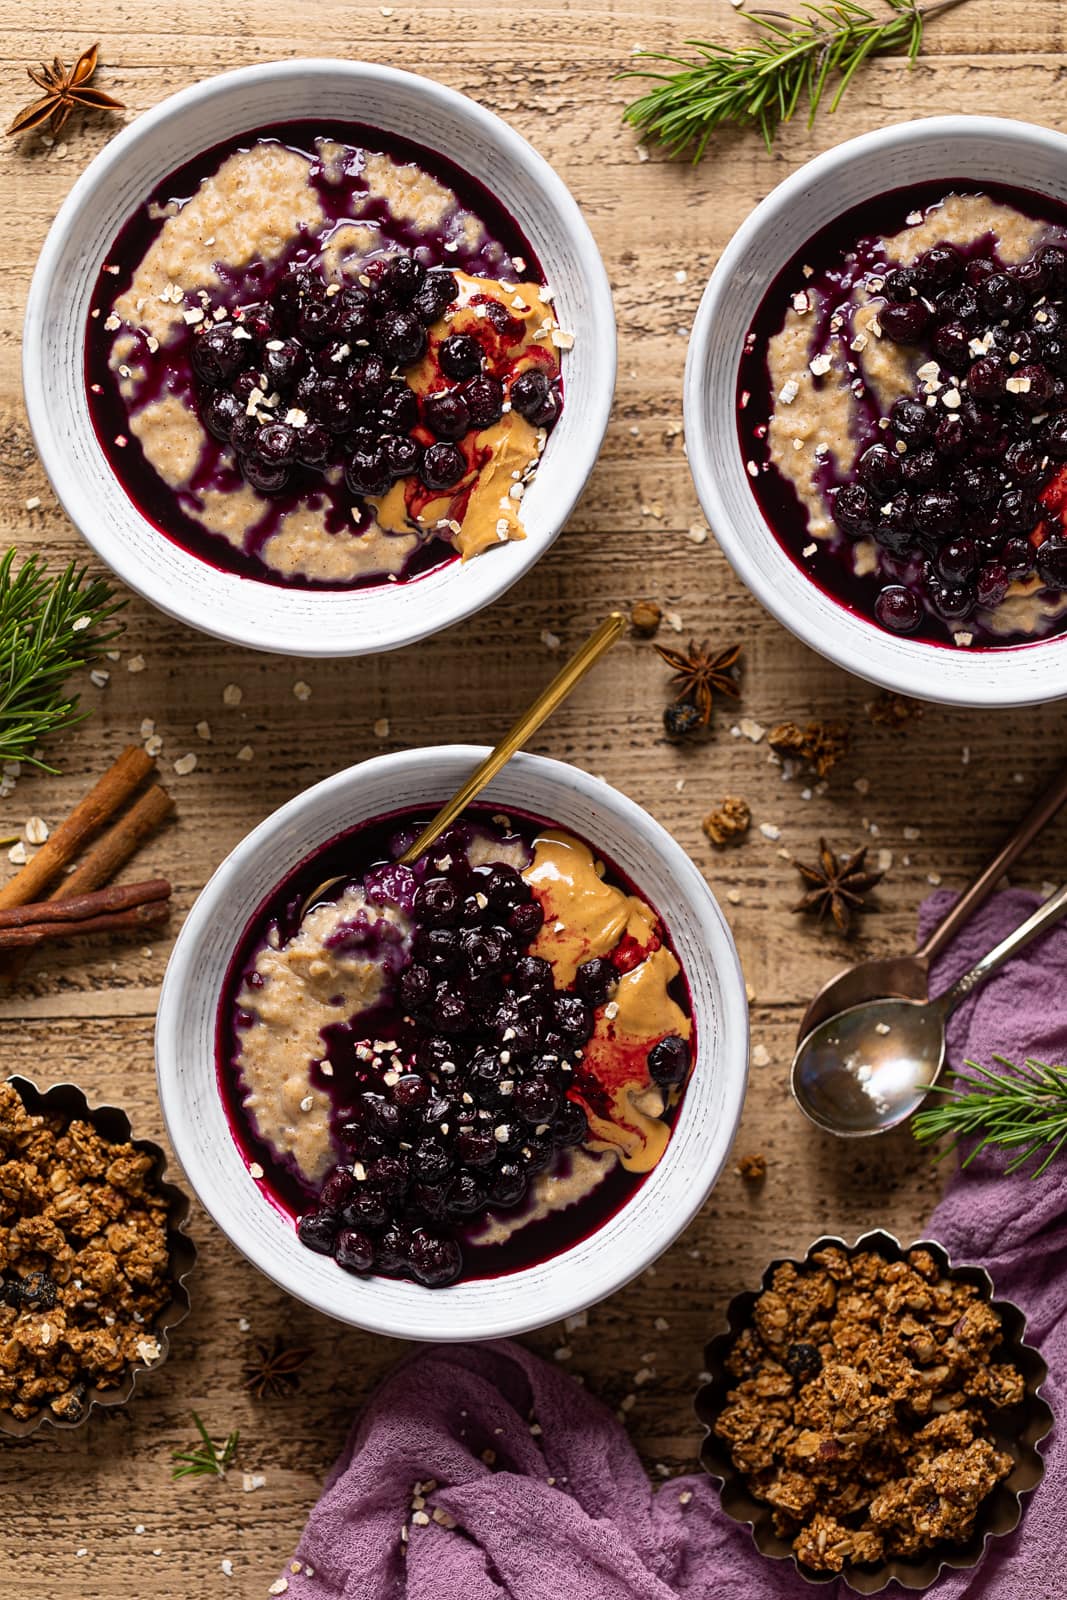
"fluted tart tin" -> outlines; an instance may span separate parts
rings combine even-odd
[[[165,1180],[166,1156],[162,1148],[151,1140],[134,1137],[126,1111],[112,1105],[91,1106],[84,1092],[73,1083],[60,1083],[43,1090],[25,1076],[9,1076],[5,1082],[15,1090],[28,1114],[59,1117],[66,1126],[75,1121],[86,1122],[106,1144],[131,1145],[136,1153],[149,1158],[152,1190],[165,1202],[168,1300],[145,1327],[146,1345],[151,1345],[151,1355],[128,1364],[119,1383],[109,1388],[87,1383],[69,1417],[58,1414],[45,1402],[32,1416],[19,1417],[0,1406],[0,1435],[23,1440],[45,1426],[63,1430],[83,1426],[96,1407],[111,1411],[128,1403],[145,1374],[156,1372],[168,1356],[170,1332],[186,1318],[191,1306],[186,1282],[195,1264],[197,1249],[185,1230],[190,1208],[189,1197],[175,1184]]]
[[[791,1560],[800,1576],[815,1585],[840,1579],[854,1592],[865,1595],[879,1594],[892,1580],[911,1591],[927,1590],[944,1570],[976,1567],[991,1540],[1012,1532],[1021,1521],[1023,1498],[1034,1490],[1045,1473],[1038,1446],[1051,1429],[1054,1415],[1039,1391],[1048,1371],[1039,1353],[1025,1342],[1025,1316],[1015,1304],[994,1298],[993,1282],[984,1268],[969,1264],[954,1266],[941,1243],[927,1239],[906,1246],[884,1229],[865,1233],[852,1244],[834,1235],[817,1239],[801,1258],[781,1257],[768,1264],[758,1289],[738,1293],[727,1308],[727,1327],[706,1346],[705,1367],[710,1376],[695,1398],[695,1411],[708,1431],[701,1450],[701,1464],[720,1484],[721,1509],[735,1522],[749,1527],[757,1550],[770,1560]],[[762,1294],[771,1289],[776,1271],[789,1264],[801,1270],[827,1249],[843,1252],[850,1260],[867,1251],[890,1263],[903,1262],[911,1252],[927,1252],[940,1272],[939,1281],[974,1285],[979,1300],[999,1315],[1003,1335],[993,1352],[997,1362],[1013,1365],[1023,1379],[1020,1401],[986,1414],[994,1448],[1012,1458],[1010,1470],[981,1501],[970,1536],[959,1545],[943,1541],[911,1556],[893,1555],[877,1562],[846,1564],[843,1571],[817,1570],[797,1558],[791,1538],[775,1530],[773,1505],[755,1496],[733,1459],[730,1447],[714,1430],[738,1381],[727,1369],[727,1360],[740,1334],[753,1326],[753,1312]]]

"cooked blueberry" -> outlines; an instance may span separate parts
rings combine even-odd
[[[509,398],[514,411],[534,422],[548,402],[551,395],[551,386],[547,375],[538,368],[530,368],[521,372],[512,380],[509,391]]]
[[[406,1115],[423,1110],[430,1101],[433,1091],[427,1079],[416,1073],[403,1073],[390,1088],[390,1094],[394,1103]]]
[[[308,422],[305,426],[297,430],[296,447],[297,459],[309,466],[318,466],[325,462],[329,454],[331,446],[331,437],[328,431],[320,422]]]
[[[513,969],[512,978],[518,992],[543,992],[552,988],[552,968],[549,962],[540,957],[524,956],[516,961]]]
[[[932,340],[934,352],[939,361],[953,371],[961,371],[967,365],[969,358],[970,331],[966,324],[960,321],[953,321],[941,325],[936,331]]]
[[[881,590],[875,602],[875,616],[882,625],[896,632],[905,633],[913,631],[919,624],[923,615],[921,603],[912,591],[902,585],[888,585]]]
[[[407,1157],[399,1154],[381,1156],[367,1164],[367,1180],[379,1189],[381,1193],[389,1197],[398,1197],[404,1193],[410,1180],[410,1171]]]
[[[462,1165],[479,1168],[491,1165],[496,1158],[498,1146],[491,1130],[479,1127],[471,1127],[460,1132],[455,1139],[454,1148],[455,1157]]]
[[[499,421],[503,412],[504,390],[500,380],[488,374],[479,374],[464,385],[463,394],[470,416],[471,426],[478,430],[489,428]]]
[[[896,435],[910,445],[927,439],[934,431],[936,420],[930,409],[918,401],[903,397],[894,402],[890,411],[890,418],[893,430]]]
[[[1056,385],[1052,374],[1046,366],[1040,363],[1030,362],[1016,368],[1011,379],[1017,387],[1009,392],[1009,397],[1015,399],[1025,410],[1036,411],[1044,409],[1055,394]]]
[[[977,547],[971,539],[959,538],[951,541],[939,551],[936,564],[943,578],[953,582],[960,582],[970,577],[974,572],[978,559]]]
[[[897,343],[915,343],[921,338],[929,323],[930,314],[923,302],[916,298],[904,304],[886,304],[879,311],[879,322],[884,336]]]
[[[874,443],[860,456],[857,467],[858,474],[864,483],[877,493],[881,494],[896,488],[900,481],[900,458],[898,453],[883,443]]]
[[[388,433],[381,436],[380,445],[388,470],[394,479],[411,476],[417,473],[422,457],[422,446],[411,435]]]
[[[341,1212],[341,1219],[346,1227],[361,1230],[384,1226],[388,1213],[385,1197],[378,1190],[369,1188],[364,1184],[358,1185]]]
[[[894,267],[885,273],[883,285],[883,290],[888,300],[895,304],[905,304],[915,298],[917,292],[916,275],[911,269],[904,267]]]
[[[911,450],[901,458],[902,481],[908,489],[913,490],[928,487],[938,480],[942,465],[934,448],[926,446]]]
[[[962,278],[965,264],[960,253],[954,246],[948,243],[932,247],[921,255],[915,265],[915,277],[918,285],[925,294],[932,295],[955,284]]]
[[[468,406],[460,390],[437,390],[424,396],[422,402],[422,416],[425,424],[439,439],[458,440],[470,430],[471,420]]]
[[[1048,245],[1043,248],[1039,258],[1049,286],[1054,293],[1061,294],[1067,292],[1067,247],[1060,245]]]
[[[947,620],[962,620],[969,616],[974,606],[974,592],[965,584],[932,582],[929,587],[928,591],[931,602],[940,615]]]
[[[383,287],[394,300],[405,305],[411,302],[421,287],[426,277],[426,270],[410,255],[397,255],[388,260],[382,270],[380,281]]]
[[[383,432],[402,434],[409,432],[418,422],[418,404],[415,394],[404,380],[393,380],[385,385],[377,405],[378,414]]]
[[[428,1287],[441,1287],[455,1280],[462,1270],[462,1254],[458,1243],[451,1238],[418,1228],[412,1237],[407,1252],[411,1272],[419,1282]]]
[[[975,593],[979,605],[986,608],[994,608],[1005,598],[1010,580],[1006,569],[1002,562],[992,561],[985,564],[979,572],[975,581]]]
[[[321,296],[304,298],[297,316],[296,326],[299,337],[306,345],[319,346],[332,338],[337,330],[337,314],[333,297]]]
[[[561,1147],[577,1146],[584,1142],[588,1133],[588,1120],[584,1109],[574,1100],[566,1097],[561,1104],[553,1120],[552,1127],[552,1135],[557,1145]]]
[[[445,1199],[445,1214],[451,1219],[462,1219],[473,1215],[485,1205],[486,1190],[481,1181],[470,1170],[461,1169],[452,1180],[447,1189]]]
[[[339,1233],[336,1241],[335,1258],[339,1266],[350,1272],[361,1274],[370,1272],[373,1268],[375,1256],[375,1246],[373,1238],[367,1233],[361,1230],[346,1228]]]
[[[431,1137],[423,1137],[415,1144],[411,1157],[412,1174],[420,1182],[432,1184],[441,1182],[452,1172],[452,1161],[448,1150],[438,1139]]]
[[[427,273],[413,300],[413,309],[423,323],[428,325],[438,320],[457,297],[457,284],[452,272],[442,269],[433,269]]]
[[[298,1236],[303,1244],[317,1253],[332,1256],[338,1230],[338,1221],[336,1215],[324,1210],[313,1210],[303,1214],[299,1219],[297,1226]]]
[[[284,391],[291,387],[307,368],[307,356],[303,348],[293,340],[283,340],[273,347],[274,341],[265,348],[260,359],[261,370],[267,381],[268,388]]]
[[[964,504],[980,510],[989,510],[995,502],[999,489],[999,482],[996,475],[990,468],[977,464],[965,464],[955,474],[953,480],[960,499]]]
[[[939,314],[951,321],[972,324],[978,320],[980,313],[979,303],[974,289],[966,284],[941,295],[938,301]]]
[[[873,530],[876,513],[867,490],[858,484],[849,484],[838,490],[833,501],[833,513],[835,522],[846,533],[852,536],[865,536]]]
[[[380,495],[385,493],[389,486],[391,477],[383,452],[379,449],[373,452],[354,452],[345,462],[345,480],[352,493],[358,495]]]
[[[1025,576],[1032,570],[1034,559],[1034,548],[1027,539],[1012,538],[1006,541],[1001,551],[1001,560],[1009,580]]]
[[[219,441],[225,443],[230,442],[234,427],[245,414],[245,407],[233,393],[219,389],[208,395],[201,409],[201,417],[208,431]]]
[[[357,422],[357,411],[348,386],[341,378],[334,377],[321,379],[317,408],[319,419],[331,433],[338,435],[348,432]]]
[[[523,941],[532,941],[539,932],[544,923],[545,917],[543,908],[535,898],[514,907],[507,913],[507,928]]]
[[[255,434],[252,445],[252,453],[261,461],[271,466],[287,466],[296,459],[296,430],[284,422],[272,422],[261,425]]]
[[[998,270],[995,263],[987,257],[979,257],[970,261],[967,266],[966,276],[968,283],[978,290]]]
[[[949,413],[938,422],[933,438],[934,447],[940,456],[949,459],[956,459],[965,454],[967,447],[967,434],[962,420],[957,413]]]
[[[550,1123],[560,1103],[559,1091],[549,1079],[541,1075],[525,1078],[517,1084],[514,1097],[518,1110],[525,1120],[532,1125]]]
[[[1022,438],[1011,445],[1005,455],[1004,462],[1009,472],[1023,483],[1034,483],[1043,476],[1045,471],[1041,458],[1031,442]]]
[[[583,1045],[592,1036],[594,1021],[589,1005],[577,995],[563,993],[556,996],[553,1008],[555,1025],[565,1038]]]
[[[222,385],[235,375],[251,352],[251,341],[236,338],[233,327],[228,324],[216,324],[200,335],[193,338],[190,358],[194,372],[204,383],[214,386]]]
[[[1028,302],[1025,289],[1006,273],[994,271],[980,286],[979,297],[982,304],[989,314],[998,318],[1009,318],[1018,314]]]
[[[619,974],[612,962],[601,957],[594,957],[578,965],[575,976],[575,986],[579,993],[593,1006],[598,1006],[607,1001],[618,981]]]
[[[433,1018],[435,1026],[443,1033],[450,1035],[464,1032],[470,1023],[470,1012],[466,1000],[456,989],[447,989],[443,992],[439,992],[433,1004]]]
[[[650,1076],[654,1082],[663,1087],[676,1086],[684,1081],[690,1067],[690,1051],[687,1041],[677,1034],[671,1034],[657,1042],[648,1053],[647,1062]]]
[[[943,489],[929,489],[918,495],[914,503],[914,513],[916,525],[920,533],[936,537],[953,532],[960,518],[960,504],[955,492]]]
[[[489,1198],[495,1206],[510,1207],[517,1205],[525,1196],[527,1187],[527,1178],[521,1166],[514,1161],[506,1160],[501,1162],[490,1178],[489,1187]]]
[[[912,546],[915,532],[914,505],[912,497],[905,491],[900,491],[880,507],[878,520],[873,530],[876,541],[893,554],[902,554]]]
[[[432,491],[442,491],[452,488],[461,480],[466,470],[466,464],[462,453],[454,443],[439,442],[428,447],[424,453],[419,471],[420,478],[426,487]]]
[[[374,330],[375,322],[370,295],[364,287],[357,285],[348,285],[336,296],[335,325],[336,333],[353,345],[370,338]]]
[[[1030,531],[1035,525],[1038,519],[1037,507],[1033,494],[1028,490],[1021,487],[1007,490],[1001,497],[997,506],[997,517],[999,525],[1008,532],[1013,534]]]
[[[470,334],[459,333],[448,336],[440,345],[438,355],[441,370],[446,376],[458,381],[472,377],[481,370],[483,361],[483,350],[479,341]]]
[[[413,907],[417,919],[427,926],[436,927],[453,927],[459,919],[461,904],[459,892],[451,880],[444,876],[425,879],[415,892]]]
[[[424,353],[426,346],[426,328],[414,313],[407,311],[389,312],[379,320],[377,332],[380,346],[384,353],[400,364],[407,365],[417,361]]]
[[[413,1240],[412,1231],[398,1223],[392,1222],[382,1235],[377,1248],[377,1260],[379,1268],[387,1272],[403,1271],[409,1264]]]
[[[319,1205],[330,1212],[341,1211],[349,1199],[355,1185],[355,1179],[351,1173],[343,1169],[337,1169],[325,1180],[319,1195]]]
[[[1055,590],[1067,590],[1067,539],[1060,537],[1051,537],[1038,547],[1035,560],[1036,570],[1045,587]]]
[[[289,478],[289,469],[284,466],[275,466],[259,460],[253,455],[248,455],[241,465],[247,482],[257,491],[265,493],[275,493],[285,488]]]

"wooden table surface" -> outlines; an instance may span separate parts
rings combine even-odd
[[[734,1153],[764,1152],[769,1172],[762,1188],[743,1184],[730,1164],[702,1214],[660,1263],[566,1334],[558,1325],[529,1338],[613,1405],[635,1393],[627,1424],[653,1476],[692,1469],[700,1436],[690,1409],[705,1342],[728,1299],[776,1253],[802,1250],[817,1233],[880,1224],[911,1235],[929,1213],[941,1180],[905,1134],[854,1149],[818,1135],[791,1107],[786,1088],[790,1045],[804,999],[849,953],[841,939],[789,914],[798,889],[791,857],[812,858],[820,833],[845,850],[866,842],[893,855],[880,902],[850,949],[858,956],[907,947],[931,881],[961,887],[1058,762],[1065,712],[1056,706],[995,716],[930,708],[902,734],[871,724],[871,690],[800,646],[745,592],[704,530],[679,433],[686,333],[708,273],[735,226],[775,183],[820,149],[889,121],[962,109],[1058,122],[1066,7],[1051,0],[972,0],[935,24],[916,70],[882,59],[859,76],[837,115],[788,129],[770,155],[757,136],[726,133],[698,169],[640,151],[618,118],[631,89],[612,78],[636,45],[667,50],[693,35],[740,36],[745,27],[727,0],[480,0],[356,5],[347,0],[191,0],[164,10],[146,0],[102,0],[90,19],[75,0],[8,2],[0,11],[0,99],[5,120],[30,96],[23,65],[102,40],[100,82],[138,114],[172,91],[225,68],[303,54],[361,57],[418,69],[478,98],[528,136],[575,192],[602,249],[615,294],[621,359],[614,415],[597,469],[564,537],[521,585],[489,611],[421,646],[363,662],[310,663],[227,649],[131,600],[121,654],[104,688],[85,687],[93,718],[57,750],[62,777],[26,775],[0,807],[0,836],[17,833],[35,812],[54,825],[148,717],[164,739],[160,772],[178,800],[179,820],[137,863],[171,876],[183,912],[221,858],[268,811],[338,767],[391,748],[494,737],[554,670],[543,630],[572,646],[609,607],[651,597],[680,618],[682,635],[745,645],[744,715],[761,723],[835,715],[851,723],[854,752],[810,801],[769,762],[766,745],[731,736],[728,712],[710,742],[678,749],[661,735],[667,673],[648,643],[629,638],[545,728],[533,747],[601,774],[647,808],[688,848],[721,899],[739,946],[752,997],[753,1060],[749,1098]],[[249,1267],[197,1208],[194,1307],[163,1370],[119,1417],[0,1452],[0,1587],[27,1600],[113,1600],[135,1583],[144,1600],[263,1594],[293,1546],[354,1411],[401,1352],[398,1344],[342,1327],[292,1302]],[[125,1104],[139,1133],[163,1139],[153,1073],[152,1022],[170,941],[49,952],[0,1006],[0,1058],[43,1083],[72,1078],[93,1097]],[[86,552],[57,505],[32,446],[18,383],[20,328],[29,277],[50,220],[77,175],[114,129],[107,119],[75,120],[52,149],[31,135],[0,151],[0,210],[9,219],[0,294],[0,548],[41,549],[56,565]],[[278,1332],[314,1351],[297,1395],[255,1403],[241,1387],[241,1369],[256,1343]],[[239,1468],[222,1481],[171,1482],[170,1450],[190,1443],[194,1408],[217,1435],[240,1428]],[[711,850],[700,818],[728,792],[748,797],[755,822],[747,843],[727,854]],[[1062,878],[1064,832],[1055,826],[1034,849],[1020,882]],[[172,763],[194,750],[193,773],[179,777]],[[223,703],[229,684],[244,690],[239,708]],[[241,1470],[266,1480],[247,1492]]]

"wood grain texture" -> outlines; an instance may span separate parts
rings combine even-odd
[[[395,746],[495,738],[557,666],[539,638],[547,627],[570,649],[609,607],[650,596],[681,616],[683,634],[745,643],[743,714],[763,723],[828,714],[851,721],[855,748],[824,791],[808,801],[768,763],[766,746],[730,736],[727,714],[708,744],[679,750],[661,738],[667,674],[648,644],[628,638],[539,735],[533,747],[600,773],[654,813],[691,852],[724,902],[751,986],[754,1057],[750,1095],[735,1152],[768,1155],[767,1183],[753,1191],[728,1170],[700,1217],[659,1264],[568,1333],[553,1327],[529,1340],[541,1352],[569,1348],[568,1368],[614,1405],[635,1391],[628,1426],[653,1475],[692,1468],[700,1437],[690,1409],[703,1349],[728,1298],[778,1253],[803,1249],[817,1233],[881,1224],[908,1236],[920,1231],[942,1181],[904,1134],[855,1150],[818,1135],[791,1110],[785,1087],[791,1039],[805,1000],[849,953],[840,941],[789,915],[798,890],[790,856],[812,857],[821,832],[842,849],[867,841],[893,852],[893,867],[852,948],[857,956],[906,947],[932,877],[961,887],[1059,762],[1067,713],[1056,706],[995,717],[932,708],[903,735],[872,726],[864,710],[872,692],[794,642],[737,583],[713,541],[693,543],[687,530],[702,525],[679,434],[687,330],[708,272],[737,224],[767,189],[815,152],[888,121],[964,108],[1056,122],[1067,12],[1056,0],[971,0],[936,24],[917,68],[880,60],[859,77],[836,116],[788,130],[770,155],[756,137],[725,134],[701,168],[640,158],[618,115],[633,90],[612,78],[634,48],[675,49],[687,36],[739,36],[745,25],[726,0],[524,0],[394,0],[391,9],[336,0],[194,0],[166,9],[141,0],[102,0],[90,20],[75,0],[8,2],[0,8],[0,92],[7,117],[28,97],[23,65],[102,40],[100,84],[138,113],[172,90],[224,68],[296,54],[358,55],[421,70],[479,98],[531,139],[575,191],[606,258],[619,316],[621,380],[602,458],[566,534],[521,586],[488,612],[413,650],[360,663],[315,663],[246,654],[196,635],[131,599],[121,656],[102,691],[85,685],[93,719],[61,746],[62,777],[25,776],[0,809],[0,836],[16,833],[34,812],[55,825],[149,717],[165,741],[160,773],[178,801],[178,820],[123,871],[127,879],[163,873],[175,884],[175,925],[219,860],[269,809],[341,765]],[[0,1579],[24,1600],[113,1600],[133,1587],[148,1600],[263,1595],[294,1543],[355,1409],[400,1352],[399,1345],[340,1327],[291,1302],[244,1263],[198,1209],[191,1223],[200,1251],[189,1317],[161,1374],[116,1419],[0,1451]],[[0,996],[0,1050],[4,1064],[45,1084],[64,1078],[127,1108],[138,1133],[163,1138],[151,1056],[153,1015],[169,939],[95,950],[58,947],[35,958],[15,992]],[[85,549],[59,510],[33,451],[18,386],[19,332],[29,277],[47,226],[75,177],[113,128],[75,116],[52,150],[31,136],[0,151],[0,204],[9,220],[0,290],[0,538],[62,562]],[[245,1493],[239,1469],[221,1482],[170,1482],[170,1450],[190,1443],[194,1408],[216,1435],[241,1428],[240,1469],[265,1475],[265,1487]],[[281,1401],[252,1402],[241,1386],[242,1363],[277,1331],[313,1350],[300,1392]],[[716,855],[700,833],[700,816],[733,792],[782,832]],[[1035,845],[1020,882],[1062,877],[1063,824]],[[194,750],[197,770],[180,778],[172,762]],[[226,684],[243,688],[240,707],[223,705]],[[372,734],[380,717],[391,722],[388,742]],[[299,679],[313,687],[308,702],[292,695]]]

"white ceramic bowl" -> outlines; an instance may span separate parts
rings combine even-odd
[[[616,335],[610,288],[596,244],[573,198],[549,165],[507,124],[467,97],[426,78],[373,64],[326,59],[281,61],[222,74],[181,91],[140,117],[111,141],[77,181],[48,234],[31,285],[24,332],[23,375],[29,420],[41,459],[64,509],[90,545],[121,579],[164,611],[210,634],[259,649],[309,656],[351,656],[395,648],[445,628],[498,598],[544,554],[566,522],[598,454],[609,414],[615,379]],[[86,403],[83,363],[84,333],[92,289],[107,251],[125,220],[169,172],[223,140],[282,121],[319,118],[363,122],[439,150],[485,185],[518,220],[555,288],[560,325],[576,334],[574,349],[563,358],[565,406],[521,510],[527,536],[461,566],[455,562],[410,584],[341,592],[310,592],[264,584],[215,570],[165,537],[141,515],[118,482],[96,438]]]
[[[1030,704],[1067,696],[1067,639],[1057,637],[1015,648],[991,650],[950,649],[890,634],[826,596],[795,564],[773,535],[753,494],[737,435],[736,385],[744,340],[770,284],[806,239],[849,208],[878,195],[930,180],[959,179],[1009,184],[1067,202],[1067,136],[1034,125],[988,117],[949,116],[894,125],[844,143],[801,167],[768,195],[741,226],[720,258],[699,306],[688,353],[684,408],[687,453],[700,500],[713,532],[737,574],[774,616],[807,644],[847,670],[893,691],[955,705],[990,707]]]
[[[704,879],[676,842],[640,806],[575,767],[527,754],[516,755],[485,793],[488,801],[551,820],[599,844],[663,916],[689,984],[697,1039],[695,1065],[664,1157],[624,1207],[593,1235],[544,1263],[510,1275],[430,1290],[402,1280],[354,1278],[300,1243],[291,1222],[257,1191],[238,1150],[216,1085],[215,1018],[223,980],[238,940],[264,899],[299,861],[345,829],[410,804],[435,809],[488,753],[482,747],[446,745],[377,757],[321,782],[273,813],[226,858],[198,898],[179,935],[163,983],[156,1029],[157,1083],[171,1142],[193,1189],[223,1232],[261,1271],[295,1296],[331,1316],[376,1332],[414,1339],[478,1339],[515,1334],[576,1312],[618,1289],[665,1250],[698,1212],[722,1169],[739,1121],[747,1076],[748,1010],[744,983],[730,931]]]

